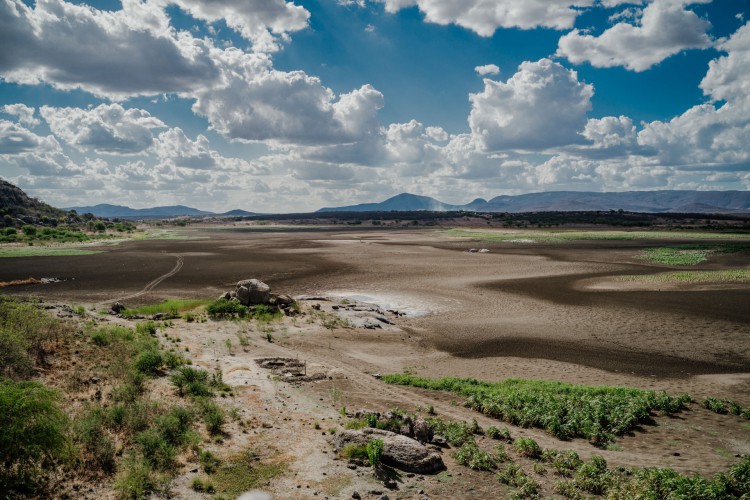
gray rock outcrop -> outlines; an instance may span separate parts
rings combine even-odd
[[[242,280],[237,283],[236,295],[242,305],[248,306],[253,305],[265,304],[269,301],[270,293],[270,287],[265,283],[256,279],[249,279],[247,280]]]
[[[432,450],[415,440],[389,431],[373,428],[366,428],[361,430],[346,430],[332,437],[332,443],[335,449],[339,450],[348,444],[365,445],[370,441],[376,439],[381,439],[384,445],[381,460],[385,464],[407,472],[424,473],[433,473],[445,469],[440,453]]]

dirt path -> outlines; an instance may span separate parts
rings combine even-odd
[[[178,273],[183,267],[184,264],[182,255],[177,255],[177,262],[172,270],[158,277],[147,284],[146,286],[136,293],[126,296],[100,302],[97,306],[101,306],[104,304],[114,302],[120,302],[142,296],[148,293],[165,280]]]

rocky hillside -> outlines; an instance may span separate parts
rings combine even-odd
[[[0,178],[0,227],[19,227],[25,224],[30,224],[50,226],[55,226],[59,223],[81,222],[81,218],[77,214],[56,208],[29,196],[20,188]]]

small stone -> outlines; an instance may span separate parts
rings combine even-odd
[[[359,500],[361,499],[361,496],[358,491],[354,491],[351,496],[352,499]]]

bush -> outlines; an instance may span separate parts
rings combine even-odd
[[[108,419],[108,415],[100,408],[90,408],[84,412],[82,416],[76,420],[74,426],[76,441],[81,444],[84,457],[84,462],[86,466],[111,472],[114,468],[115,458],[115,446],[113,441],[105,433]]]
[[[157,350],[152,349],[148,349],[141,352],[136,358],[134,362],[134,367],[138,372],[151,375],[157,374],[161,366],[163,361],[161,353]]]
[[[31,225],[25,225],[21,228],[23,233],[27,236],[32,237],[36,235],[37,233],[37,229],[35,226]]]
[[[368,459],[372,467],[377,468],[380,463],[381,457],[383,451],[384,445],[383,441],[380,439],[375,439],[368,441],[366,447],[366,451]]]
[[[225,413],[221,407],[209,399],[205,398],[198,401],[201,414],[206,427],[210,434],[219,434],[222,432],[222,428],[225,422]]]
[[[346,445],[341,449],[340,453],[343,458],[350,460],[358,460],[362,461],[369,460],[368,456],[367,447],[366,445],[359,445],[351,443]]]
[[[175,459],[177,452],[176,447],[172,444],[156,429],[149,429],[142,432],[136,436],[136,441],[138,449],[149,466],[155,469],[164,471],[172,469],[175,464]]]
[[[507,442],[511,442],[512,440],[510,433],[507,427],[499,428],[495,426],[491,425],[486,429],[486,434],[489,438],[499,440],[503,440]]]
[[[60,394],[35,382],[16,382],[9,380],[0,379],[0,465],[0,490],[7,494],[12,492],[21,493],[28,493],[43,485],[46,474],[55,464],[65,461],[70,455],[69,440],[65,437],[69,421],[59,407]]]
[[[540,458],[542,454],[542,449],[534,439],[530,438],[526,438],[522,437],[515,440],[515,447],[518,452],[528,457],[533,458]]]
[[[497,466],[496,460],[489,454],[478,447],[476,443],[471,442],[467,442],[458,449],[454,455],[457,461],[461,464],[475,470],[480,470],[487,471],[495,469]]]
[[[131,455],[125,459],[121,465],[120,470],[115,481],[114,486],[119,498],[129,500],[139,500],[145,498],[156,489],[157,483],[150,466],[146,461],[139,457]]]
[[[0,297],[0,377],[5,376],[16,379],[28,377],[33,371],[35,365],[46,365],[46,355],[53,350],[58,343],[68,337],[72,331],[70,325],[65,322],[50,316],[45,311],[34,305],[18,302]]]
[[[222,319],[230,319],[236,316],[242,318],[246,316],[248,312],[248,308],[236,301],[235,301],[222,298],[208,305],[206,309],[210,318],[215,320]]]
[[[437,417],[427,419],[427,424],[433,431],[436,434],[442,435],[452,446],[460,446],[467,442],[474,442],[474,437],[471,431],[471,425],[465,422],[451,421],[445,422],[441,419]]]
[[[207,474],[213,474],[217,469],[221,463],[219,459],[211,452],[207,450],[203,450],[198,453],[199,461],[203,470]]]
[[[195,397],[204,397],[212,395],[212,391],[208,383],[209,372],[188,366],[179,366],[176,370],[170,377],[170,381],[176,386],[181,396],[189,395]]]

